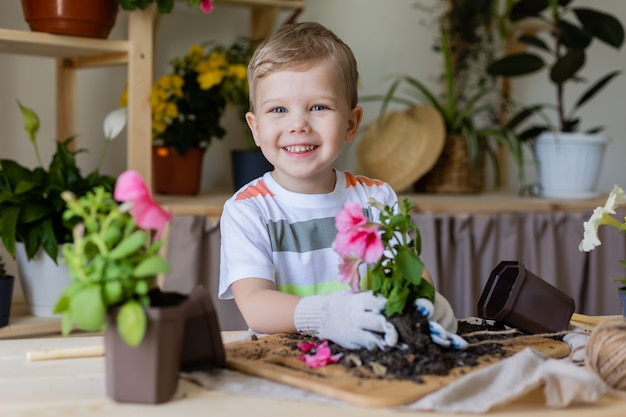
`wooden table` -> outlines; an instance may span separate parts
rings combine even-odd
[[[426,413],[388,409],[365,408],[344,404],[330,404],[320,402],[270,398],[245,394],[235,394],[208,390],[186,380],[181,380],[175,397],[170,402],[159,405],[143,405],[115,403],[107,397],[105,387],[104,362],[103,357],[28,362],[26,356],[27,351],[85,346],[90,346],[103,342],[100,336],[21,339],[0,341],[0,417],[23,416],[72,416],[87,415],[91,417],[106,416],[127,417],[144,416],[228,416],[275,417],[279,416],[318,417],[322,415],[349,417],[392,416],[434,416],[459,416],[463,414]],[[571,417],[592,415],[596,417],[623,417],[626,401],[606,396],[593,405],[579,405],[560,410],[545,409],[541,390],[535,390],[523,398],[489,414],[495,416],[517,417],[538,415],[552,417]],[[224,342],[232,341],[238,336],[239,332],[223,332]]]

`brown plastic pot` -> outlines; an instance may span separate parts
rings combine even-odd
[[[478,302],[478,317],[494,320],[532,334],[558,332],[566,329],[568,325],[575,308],[575,304],[572,298],[526,269],[522,263],[517,261],[503,261],[492,271]]]
[[[116,402],[155,404],[169,401],[177,389],[179,379],[180,359],[183,335],[185,312],[184,305],[181,301],[185,299],[181,294],[175,294],[180,301],[174,305],[163,307],[150,307],[146,309],[148,320],[147,330],[144,338],[138,346],[132,347],[126,344],[120,337],[115,323],[117,311],[113,310],[107,317],[107,326],[104,334],[105,348],[105,365],[106,373],[107,395]],[[166,297],[169,293],[163,293]]]
[[[115,23],[119,5],[118,0],[21,0],[24,17],[32,31],[69,35],[102,38],[107,38]]]
[[[208,290],[201,286],[197,286],[189,295],[185,305],[185,317],[184,334],[181,357],[181,371],[186,372],[201,370],[209,370],[216,367],[220,368],[225,366],[225,353],[220,331],[217,313]]]

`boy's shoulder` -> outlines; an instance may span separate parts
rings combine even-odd
[[[354,174],[348,171],[344,171],[346,186],[346,188],[354,187],[358,186],[373,187],[388,187],[388,184],[381,180],[370,178],[366,176]]]

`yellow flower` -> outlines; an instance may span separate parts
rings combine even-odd
[[[247,73],[247,68],[245,65],[241,64],[234,64],[234,65],[229,66],[227,75],[236,77],[236,78],[241,80],[246,79]]]
[[[206,71],[199,74],[197,80],[202,90],[207,90],[221,83],[223,79],[225,74],[220,71]]]

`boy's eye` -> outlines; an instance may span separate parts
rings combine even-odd
[[[272,111],[269,112],[276,113],[284,113],[288,111],[283,107],[276,107],[270,110]]]
[[[323,105],[315,105],[310,109],[313,111],[318,111],[327,109],[327,107]]]

